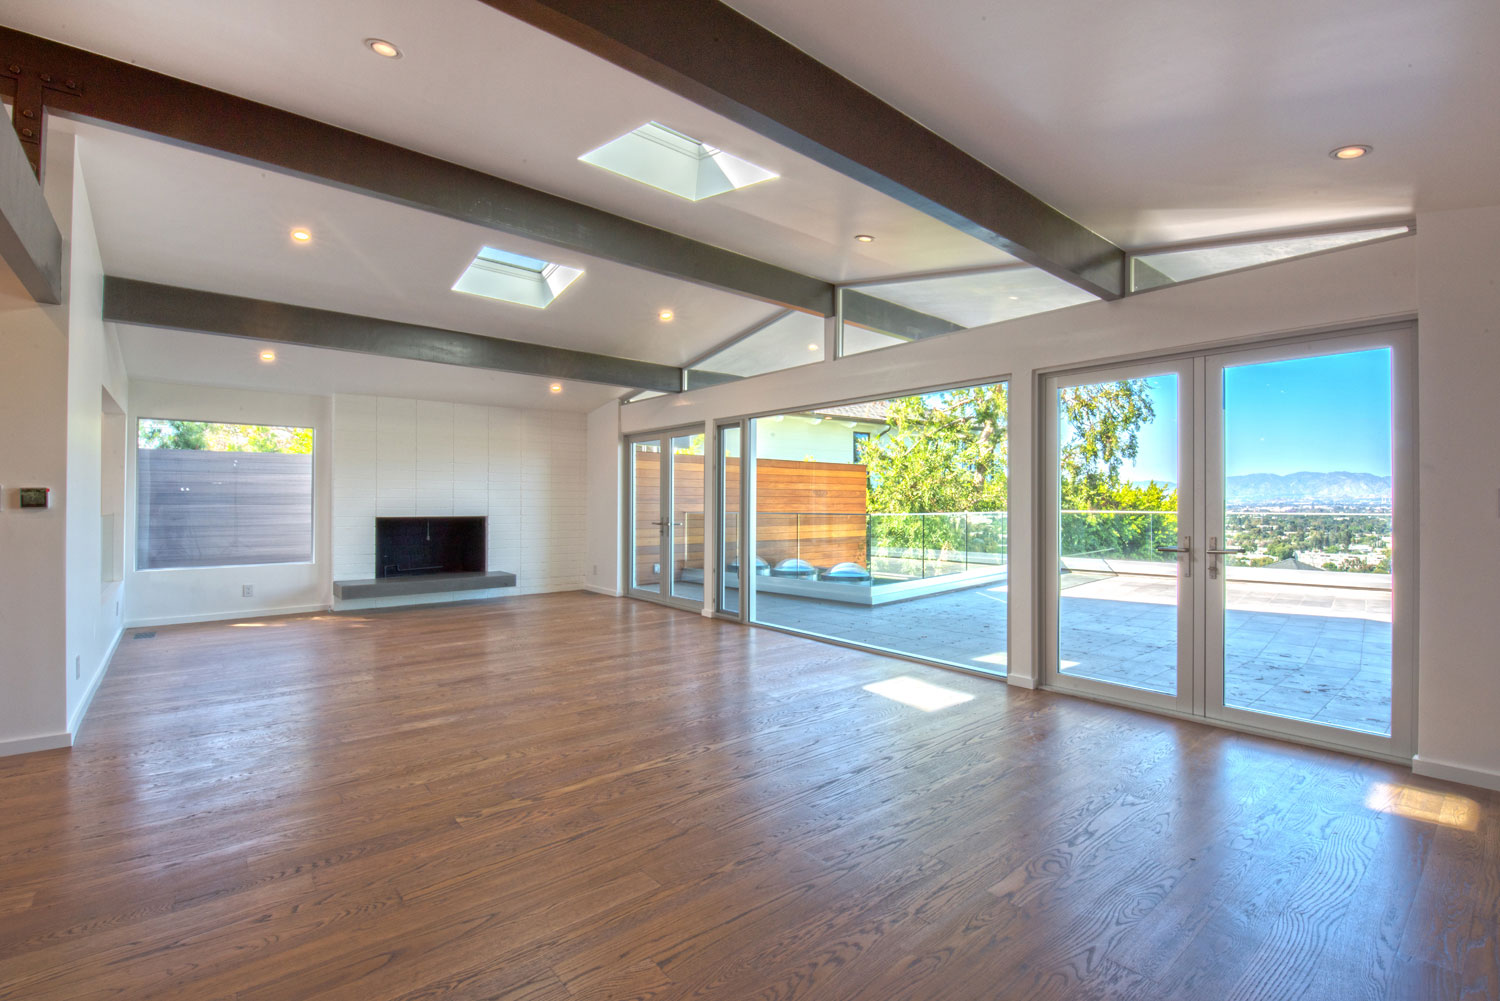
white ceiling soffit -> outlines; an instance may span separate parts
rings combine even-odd
[[[118,334],[126,368],[133,379],[314,395],[352,393],[497,406],[587,412],[621,396],[621,388],[577,382],[561,382],[562,392],[554,394],[549,389],[553,379],[440,364],[396,359],[296,345],[275,344],[276,361],[263,363],[258,356],[269,345],[255,340],[113,323]]]
[[[1016,266],[997,271],[940,276],[874,285],[860,285],[855,291],[895,303],[970,328],[1093,301],[1096,297],[1034,267]]]
[[[487,229],[233,161],[94,126],[69,124],[75,130],[106,271],[116,276],[277,301],[678,366],[779,309],[773,305],[507,236]],[[545,309],[510,304],[450,290],[483,246],[488,244],[584,270],[582,276]],[[304,245],[291,241],[292,228],[306,226],[313,238]],[[675,312],[673,323],[657,319],[663,308]]]
[[[1111,5],[1088,0],[996,4],[991,0],[954,0],[926,5],[894,0],[730,0],[731,4],[1095,231],[1123,246],[1147,246],[1219,236],[1399,217],[1418,211],[1500,204],[1500,3],[1476,0],[1336,0],[1320,3],[1286,0],[1194,4],[1163,0]],[[1340,163],[1327,156],[1334,147],[1367,143],[1375,150],[1362,160]]]
[[[469,166],[833,282],[1004,262],[1008,255],[607,62],[473,0],[246,0],[232,5],[193,0],[69,0],[65,3],[0,0],[0,23],[272,105]],[[578,157],[650,121],[654,120],[780,175],[776,179],[694,203],[579,161]],[[381,59],[362,44],[367,37],[386,38],[401,47],[401,59]],[[877,234],[875,244],[855,244],[855,233]]]
[[[745,377],[821,361],[824,357],[825,336],[823,318],[789,310],[782,316],[712,356],[694,365],[694,369]]]

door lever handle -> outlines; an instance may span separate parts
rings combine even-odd
[[[1223,549],[1211,549],[1205,550],[1206,554],[1211,555],[1235,555],[1242,554],[1247,551],[1243,548],[1225,548]]]
[[[1156,546],[1156,551],[1160,553],[1183,554],[1188,555],[1188,559],[1182,562],[1184,577],[1191,577],[1192,572],[1191,547],[1191,537],[1184,537],[1182,546]]]

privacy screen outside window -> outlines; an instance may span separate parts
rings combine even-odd
[[[312,561],[313,485],[313,430],[309,428],[208,423],[195,421],[143,418],[138,421],[137,482],[137,566],[138,570]]]

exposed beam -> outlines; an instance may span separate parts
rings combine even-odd
[[[1103,298],[1116,299],[1126,293],[1124,252],[786,41],[717,0],[628,0],[481,0],[487,4],[591,52]]]
[[[10,129],[0,129],[5,134],[0,137],[0,255],[35,302],[55,305],[62,301],[62,261],[63,239],[44,197],[41,186],[21,142]]]
[[[843,292],[843,321],[909,340],[915,340],[966,329],[962,325],[883,299],[846,288]]]
[[[677,367],[307,307],[170,286],[110,276],[105,278],[103,318],[109,321],[184,330],[430,362],[675,393],[682,390],[682,370]]]
[[[245,99],[0,26],[0,61],[46,71],[49,76],[77,82],[79,92],[49,91],[43,95],[47,111],[102,122],[452,218],[687,281],[823,315],[833,312],[833,288],[829,283],[421,153]]]

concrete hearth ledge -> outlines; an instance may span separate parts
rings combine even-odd
[[[372,579],[333,581],[333,593],[336,598],[345,600],[490,589],[515,586],[517,579],[514,573],[499,571],[482,573],[441,573]]]

